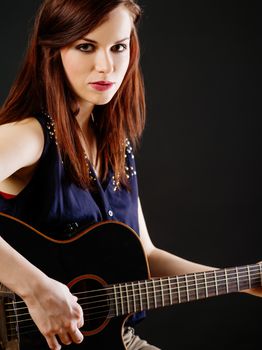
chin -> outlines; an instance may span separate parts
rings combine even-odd
[[[112,92],[112,90],[110,94],[104,94],[106,93],[100,94],[102,93],[98,94],[86,95],[82,94],[82,96],[80,95],[79,99],[85,103],[87,102],[88,103],[94,105],[104,105],[110,102],[115,95],[117,91]]]
[[[103,97],[101,95],[99,99],[98,97],[94,102],[95,105],[104,105],[110,102],[114,96],[116,94],[109,96],[105,97],[107,96]]]
[[[94,104],[100,106],[108,104],[111,100],[113,98],[109,99],[108,99],[104,101],[100,101]]]

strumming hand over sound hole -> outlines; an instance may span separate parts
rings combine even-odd
[[[72,281],[68,285],[72,293],[73,294],[78,297],[78,302],[81,306],[83,310],[85,323],[81,330],[84,335],[90,335],[95,334],[101,331],[108,323],[110,319],[110,292],[108,292],[109,288],[107,288],[105,281],[99,277],[94,275],[84,275],[76,278]]]

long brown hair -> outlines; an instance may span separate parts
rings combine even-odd
[[[56,130],[56,137],[60,152],[68,173],[74,182],[87,189],[91,185],[86,161],[80,139],[80,128],[75,118],[76,112],[72,106],[77,106],[77,99],[68,82],[63,67],[60,54],[60,49],[71,44],[91,31],[104,21],[109,13],[118,6],[122,4],[128,8],[134,20],[134,27],[131,34],[130,51],[130,64],[121,86],[110,102],[103,106],[96,106],[94,111],[96,118],[96,129],[98,156],[102,161],[102,178],[105,179],[111,166],[121,183],[125,185],[125,137],[129,138],[134,147],[137,146],[144,127],[145,119],[145,101],[143,80],[139,63],[140,54],[139,41],[137,35],[137,24],[141,14],[141,10],[134,0],[45,0],[38,11],[26,55],[20,71],[0,112],[0,124],[22,120],[33,115],[44,108],[54,121]]]

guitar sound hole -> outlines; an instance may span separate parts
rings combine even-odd
[[[85,275],[77,278],[70,283],[69,287],[72,293],[78,297],[78,302],[81,306],[83,310],[85,323],[81,330],[84,335],[90,335],[95,334],[99,332],[106,326],[109,321],[110,305],[110,293],[107,292],[107,289],[103,280],[96,276],[91,275]]]

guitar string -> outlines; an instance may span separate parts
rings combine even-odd
[[[236,272],[236,268],[229,268],[232,270],[234,269],[233,274],[237,278],[241,278],[241,276],[240,268],[245,269],[245,271],[243,271],[245,276],[249,273],[253,272],[251,269],[259,267],[257,263],[256,265],[252,265],[250,266],[250,271],[247,270],[247,267],[242,267],[238,268],[237,274]],[[185,283],[186,281],[185,276],[177,276],[175,277],[171,277],[168,279],[162,278],[162,281],[169,283],[169,281],[170,281],[175,278],[177,280],[181,282],[179,283]],[[105,315],[104,312],[104,310],[99,312],[93,313],[91,314],[94,315],[103,314],[103,316],[95,317],[94,316],[91,320],[89,317],[89,321],[92,320],[99,319],[103,318],[108,317],[108,310]],[[221,282],[224,280],[219,277],[223,277],[221,275],[222,272],[224,275],[225,271],[224,273],[225,270],[215,270],[216,272],[216,276],[217,282]],[[212,278],[212,282],[214,279],[214,271],[209,271],[205,273],[207,278],[205,279],[210,279]],[[190,276],[194,279],[196,274],[198,275],[196,277],[201,276],[202,279],[202,281],[205,275],[204,276],[204,273],[199,272],[201,273],[192,274],[188,275],[188,277]],[[29,328],[33,326],[37,329],[33,331],[34,332],[39,332],[34,324],[32,325],[26,325],[28,326],[23,325],[22,324],[21,329]],[[77,293],[78,295],[83,294],[94,293],[94,291],[83,291],[85,292],[81,292]],[[102,291],[108,290],[112,290],[112,287],[109,286],[108,288],[99,289]],[[141,288],[141,281],[140,284],[138,283],[133,282],[133,286],[140,286]],[[258,274],[255,274],[260,276],[260,282],[261,280],[261,269]],[[186,292],[186,286],[183,286],[184,290],[185,291],[181,291],[181,293]],[[206,283],[201,283],[198,278],[197,280],[198,284],[204,284]],[[161,284],[161,279],[156,279],[156,282],[160,282]],[[170,296],[169,294],[164,294],[164,298],[167,295],[168,297]],[[120,291],[116,293],[121,295],[121,291]],[[86,298],[78,298],[81,299],[88,299],[88,297]],[[250,278],[254,277],[255,276],[251,275]],[[127,302],[125,302],[123,303],[128,305]],[[22,334],[26,334],[22,332],[21,332],[19,333]],[[232,280],[231,276],[228,278]],[[139,294],[137,294],[133,296],[135,297]],[[155,299],[153,296],[153,300],[155,301]],[[28,330],[26,333],[28,333],[30,332]],[[122,303],[120,303],[121,306],[122,308]],[[147,281],[143,282],[142,280],[142,283],[144,283]],[[31,319],[27,321],[32,321]],[[230,270],[228,269],[227,269],[228,272]],[[115,316],[110,316],[110,317],[114,317]],[[33,332],[31,330],[30,333],[31,333]],[[150,282],[152,283],[152,279]],[[156,294],[158,291],[156,290]],[[189,290],[189,292],[191,291],[193,290]],[[183,297],[181,294],[181,298]],[[14,304],[14,301],[13,303],[10,304]],[[212,277],[210,278],[208,276]],[[247,283],[249,282],[247,281],[246,281]],[[154,294],[155,292],[155,291],[153,292]],[[151,298],[150,302],[152,300]],[[86,311],[86,309],[83,310]],[[21,319],[20,323],[22,321]],[[130,281],[129,284],[130,286]],[[158,289],[157,287],[155,288]],[[161,292],[161,287],[160,290]],[[205,288],[200,288],[203,289]],[[128,298],[128,293],[127,296]],[[143,303],[143,298],[142,301]],[[20,302],[15,302],[18,303]],[[87,304],[89,303],[84,303]]]
[[[140,289],[139,293],[131,293],[131,297],[135,298],[135,300],[137,296],[143,296],[151,294],[155,294],[167,291],[178,293],[179,288],[181,293],[196,292],[196,288],[189,289],[193,284],[184,285],[182,291],[180,286],[176,283],[171,283],[167,280],[165,284],[163,281],[162,286],[156,285],[155,284],[155,288],[148,286],[144,288],[140,283]],[[84,298],[80,298],[81,301],[89,299],[93,299],[98,298],[98,300],[81,303],[81,306],[85,305],[89,305],[104,302],[110,302],[116,300],[115,293],[107,294],[109,293],[103,293],[103,295],[90,297]],[[198,283],[198,287],[197,290],[201,292],[201,290],[207,289],[211,287],[214,289],[216,288],[220,288],[221,286],[225,287],[224,284]],[[116,291],[117,297],[121,299],[121,293],[126,294],[126,298],[130,297],[130,290],[126,289],[123,292],[119,287],[119,291]],[[7,309],[6,312],[12,312],[17,313],[18,311],[27,310],[27,307],[22,307],[20,308],[15,308]],[[230,278],[229,276],[228,281],[232,284],[228,284],[229,289],[232,286],[236,286],[235,278]],[[24,316],[28,315],[28,311],[27,313],[17,314],[18,317]],[[12,315],[8,315],[7,318],[15,317]],[[101,299],[101,297],[105,297],[107,299]],[[260,282],[257,279],[255,282]],[[153,288],[153,290],[151,291],[148,290]],[[111,298],[112,294],[114,297]],[[252,281],[254,284],[254,280]],[[248,281],[245,282],[248,283]],[[219,282],[221,281],[216,281]],[[207,292],[208,294],[208,289]]]
[[[161,286],[155,284],[155,288],[151,287],[143,288],[141,287],[137,294],[135,293],[131,293],[131,298],[132,296],[135,302],[136,297],[142,297],[146,296],[150,297],[150,293],[155,295],[159,294],[163,291],[169,293],[171,292],[179,294],[183,297],[183,292],[186,296],[186,293],[192,292],[196,295],[196,289],[194,288],[190,289],[183,285],[183,290],[175,284],[172,288],[172,284],[168,283]],[[116,291],[116,295],[112,293],[111,295],[106,293],[99,296],[95,296],[90,299],[100,298],[99,300],[79,303],[82,305],[80,306],[88,305],[90,310],[97,308],[97,306],[91,307],[89,306],[95,304],[100,304],[103,302],[109,303],[108,302],[116,301],[118,298],[120,301],[119,305],[121,305],[121,300],[130,298],[130,291],[126,290],[123,291],[119,289],[119,291]],[[19,311],[28,310],[26,306],[22,308],[15,308],[7,309],[6,312],[11,312],[11,315],[7,315],[6,318],[19,317],[25,316],[30,314],[28,312],[24,313],[19,313]],[[208,292],[208,288],[210,288],[210,284],[201,283],[205,285],[200,288],[198,285],[198,291],[201,292],[201,290],[206,290],[206,286],[207,288],[207,295],[210,290]],[[224,284],[219,284],[213,285],[212,283],[212,289],[219,288],[222,286],[225,288]],[[229,290],[231,286],[236,286],[236,282],[232,281],[234,283],[228,284]],[[86,298],[81,298],[82,301],[91,298],[90,297]],[[260,282],[258,277],[257,280],[251,282]],[[101,299],[100,297],[105,297],[105,299]],[[115,297],[111,298],[112,294]],[[122,299],[120,298],[122,293]],[[102,305],[98,307],[103,307]],[[177,291],[180,289],[180,292]]]
[[[19,336],[22,335],[27,335],[33,333],[40,333],[40,332],[37,328],[36,326],[34,327],[35,329],[24,331],[20,332],[19,330]],[[8,332],[7,337],[11,339],[13,338],[11,337],[15,336],[11,333],[9,334]],[[11,330],[16,332],[14,333],[18,333],[16,331],[16,329]],[[31,325],[27,327],[31,327],[34,325]],[[25,326],[22,328],[26,328]]]
[[[240,271],[236,272],[234,268],[229,268],[234,270],[230,275],[227,271],[227,278],[224,278],[225,274],[222,275],[221,270],[209,271],[205,272],[207,282],[211,281],[210,283],[217,281],[218,282],[222,282],[226,281],[227,283],[228,278],[235,279],[241,279],[242,277],[246,277],[248,273],[247,268],[243,267],[246,271]],[[136,281],[131,284],[131,282],[127,282],[126,284],[134,288],[139,287],[139,284],[144,283],[152,283],[152,281],[158,282],[162,281],[163,282],[175,281],[176,284],[185,283],[185,275],[181,275],[179,276],[167,277],[159,278],[153,278],[148,280]],[[207,284],[200,281],[197,277],[201,276],[202,281],[205,280],[203,272],[193,274],[187,274],[188,282],[193,282],[189,280],[192,278],[194,283],[192,284],[188,284],[188,288],[195,285]],[[103,288],[89,291],[85,291],[73,293],[76,296],[83,294],[96,293],[100,292],[113,291],[113,287],[110,285],[107,287]],[[258,275],[261,275],[261,272],[256,270],[252,271],[250,269],[250,279]],[[24,303],[23,301],[18,301],[14,302],[10,302],[4,304],[6,305],[12,305],[12,306]],[[93,298],[93,296],[81,298],[77,300],[81,300],[89,298]],[[126,285],[120,283],[115,285],[116,286],[120,285],[124,286]],[[253,267],[257,267],[257,265],[250,265]],[[195,274],[197,279],[195,281]],[[221,272],[221,275],[217,274]]]
[[[87,308],[82,310],[85,311],[89,311],[89,315],[91,316],[103,313],[105,312],[105,310],[97,312],[90,312],[91,308],[96,310],[99,308],[107,308],[106,314],[108,314],[108,308],[110,299],[105,299],[107,300],[102,300],[102,302],[106,301],[107,303],[103,305],[103,304],[97,307]],[[128,300],[128,295],[122,297],[122,301],[118,304],[123,310],[123,306],[128,306],[127,298]],[[148,298],[144,301],[148,304],[149,300],[149,306],[150,306],[152,300],[154,305],[157,302],[154,295],[152,298],[150,295],[148,299]],[[21,319],[23,320],[19,320],[8,322],[8,324],[12,324],[12,323],[16,324],[25,322],[32,321],[31,319]],[[169,298],[171,294],[164,292],[163,296]],[[23,316],[20,314],[14,314],[14,316],[11,316],[17,318]],[[134,312],[141,311],[138,307],[138,310],[132,310],[133,313]],[[141,296],[147,295],[148,296],[148,294],[142,293]],[[153,290],[150,294],[155,293],[153,294],[157,294]],[[26,313],[22,315],[25,316],[30,314]],[[183,299],[183,295],[181,293],[181,300]],[[88,320],[93,320],[93,318],[89,318]],[[136,296],[140,296],[140,294],[136,294]],[[189,293],[193,290],[188,290]],[[132,312],[130,311],[129,313],[127,310],[127,314]],[[205,290],[205,287],[201,288]],[[143,297],[142,299],[142,305],[143,303]],[[167,304],[166,304],[167,307],[169,305]],[[135,303],[135,299],[134,297],[134,301]],[[129,303],[132,304],[132,302]],[[165,305],[161,305],[164,306],[166,306]],[[188,291],[183,291],[186,292]],[[165,297],[164,300],[165,302]]]
[[[112,318],[117,315],[113,313],[112,315],[112,308],[111,310],[107,309],[108,310],[102,310],[98,312],[92,313],[89,315],[101,315],[98,317],[91,317],[93,318],[87,317],[89,318],[84,320],[86,321],[92,321],[101,319],[105,319]],[[32,327],[36,327],[35,324],[27,325],[22,324],[19,328],[21,330],[23,329]],[[9,324],[12,323],[18,323],[31,321],[32,323],[32,319],[28,319],[26,320],[22,320],[15,322],[9,322]],[[149,299],[149,304],[151,304],[152,299],[155,306],[155,299],[154,297]],[[128,314],[129,313],[141,311],[142,310],[134,310],[131,312],[132,311],[126,313]],[[164,297],[168,297],[170,296],[169,293],[168,294],[164,294]],[[87,309],[83,309],[83,311],[90,311],[90,309],[88,307]],[[13,331],[16,330],[16,327],[14,327],[9,330]],[[20,332],[20,334],[24,334],[28,333],[28,331],[26,332]],[[125,302],[123,303],[127,305],[127,302]],[[168,304],[167,304],[164,306],[168,306]],[[111,311],[111,315],[109,315],[110,313]],[[146,303],[148,302],[147,300]],[[38,331],[37,329],[36,332]]]
[[[137,307],[137,309],[127,310],[123,312],[123,311],[118,315],[115,313],[112,314],[112,308],[110,308],[110,305],[106,304],[98,306],[90,309],[90,308],[83,308],[83,311],[88,311],[88,315],[93,316],[102,314],[101,316],[97,317],[89,317],[84,321],[92,321],[98,319],[105,318],[111,318],[116,316],[120,316],[131,313],[136,312],[142,311],[145,309],[152,309],[156,308],[154,304],[157,304],[157,307],[162,306],[162,307],[166,306],[170,306],[170,304],[168,303],[159,305],[159,301],[157,302],[154,297],[150,297],[144,300],[143,299],[142,297],[142,307],[144,303],[148,304],[146,308]],[[127,309],[128,307],[128,303],[126,297],[122,298],[122,303],[119,303],[118,306],[123,309]],[[16,321],[8,321],[8,324],[15,324],[19,323],[32,322],[31,318],[27,319],[24,319]],[[163,296],[165,301],[170,298],[170,294],[168,293],[164,293]],[[181,301],[178,301],[178,304],[186,301],[190,301],[190,300],[186,298],[184,299],[182,295],[181,296]],[[99,310],[98,309],[100,308],[104,309],[99,311],[94,312],[90,312],[91,309]],[[21,328],[28,327],[28,326],[23,325],[19,327]],[[111,312],[111,316],[108,316],[110,312]],[[26,315],[24,316],[28,315],[30,314],[24,314]]]
[[[106,309],[108,310],[103,310],[96,312],[88,313],[88,315],[97,315],[97,317],[95,317],[89,318],[91,317],[85,318],[84,322],[85,321],[92,321],[112,318],[118,315],[112,313],[112,309]],[[24,325],[19,326],[19,330],[27,328],[32,328],[32,327],[36,328],[36,325],[32,323],[32,324],[28,325]],[[14,322],[9,322],[8,324],[14,323],[16,324],[18,323],[31,321],[32,322],[32,319],[28,319],[26,320],[22,320]],[[32,331],[28,331],[21,332],[19,331],[20,334],[23,335],[34,332],[39,332],[37,328],[36,330]],[[155,297],[149,297],[149,303],[150,305],[153,299],[153,305],[155,306]],[[163,296],[169,298],[171,294],[167,293],[164,293]],[[134,310],[131,312],[127,312],[127,314],[129,313],[138,312],[142,310]],[[17,327],[14,327],[9,330],[14,331],[15,331]],[[82,310],[85,311],[90,311],[90,309],[88,308]],[[103,306],[98,306],[101,307],[108,307],[108,304],[107,304]],[[122,307],[122,302],[118,304]],[[124,304],[128,305],[126,300]],[[148,303],[148,300],[145,300],[146,303]],[[205,287],[201,288],[205,290]],[[135,294],[139,296],[141,295],[139,294]],[[166,304],[166,306],[171,306],[167,304]],[[155,292],[151,292],[149,293],[153,293]],[[182,296],[181,294],[181,298],[182,300]],[[150,307],[153,308],[155,308],[154,307]],[[111,316],[110,314],[111,311]]]
[[[238,271],[236,274],[236,267],[233,267],[225,269],[220,269],[209,271],[203,272],[191,273],[187,275],[187,278],[191,278],[195,279],[195,274],[199,277],[204,279],[204,277],[200,276],[205,273],[207,281],[209,279],[214,279],[214,272],[216,272],[216,278],[223,277],[223,279],[220,278],[219,281],[226,281],[227,279],[228,278],[224,278],[225,274],[225,270],[227,270],[227,276],[229,276],[230,270],[234,270],[230,273],[233,275],[241,277],[241,273],[245,278],[248,273],[248,269],[249,269],[250,277],[253,277],[252,273],[256,272],[261,273],[261,267],[257,267],[261,265],[262,265],[262,263],[258,263],[258,264],[243,266],[237,267]],[[158,281],[162,280],[162,281],[169,278],[170,280],[175,279],[180,279],[184,281],[186,275],[177,275],[179,276],[164,277],[157,279],[159,278],[152,278],[147,281],[151,282],[153,280]],[[99,289],[95,290],[78,292],[74,293],[75,296],[79,295],[108,290],[112,289],[111,285],[107,285],[109,286]],[[251,268],[258,269],[258,271],[254,270],[252,272]],[[23,301],[19,301],[15,304],[23,303]],[[137,282],[137,281],[136,281],[132,283],[134,284],[135,287]],[[244,271],[239,271],[240,269],[244,269]],[[142,281],[138,281],[140,282],[146,282],[146,280]],[[11,304],[13,303],[6,303],[6,305]],[[128,282],[126,283],[130,283],[132,282]]]
[[[163,278],[162,281],[163,286],[169,287],[173,288],[173,290],[177,289],[181,289],[181,285],[178,285],[183,283],[182,288],[187,289],[191,287],[195,287],[197,284],[197,287],[189,290],[189,291],[193,291],[197,289],[199,290],[204,288],[203,285],[208,287],[213,286],[215,289],[216,285],[218,287],[224,286],[224,281],[228,282],[229,281],[237,281],[237,276],[232,276],[228,275],[228,277],[223,279],[216,278],[216,284],[214,277],[211,282],[207,277],[207,284],[202,278],[202,281],[198,280],[197,283],[189,283],[193,281],[188,280],[188,283],[185,283],[185,279],[182,281],[176,278],[171,279]],[[133,285],[128,282],[125,284],[116,284],[115,287],[120,289],[116,293],[121,293],[120,286],[124,289],[126,294],[126,287],[129,293],[128,287],[132,287],[136,288],[138,287],[140,291],[146,291],[154,286],[149,285],[154,283],[150,279],[149,282],[142,281],[139,283],[137,282],[133,283]],[[93,293],[97,293],[97,291],[102,291],[104,296],[108,297],[114,295],[115,296],[115,292],[114,287],[109,287],[111,288],[99,289],[100,290],[87,291],[86,294],[91,292]],[[20,300],[19,302],[7,303],[4,305],[10,305],[14,306],[10,309],[6,309],[6,312],[13,311],[13,307],[15,307],[16,311],[25,310],[28,308],[24,307],[17,308],[16,305],[24,302]],[[81,301],[89,299],[101,298],[102,295],[92,295],[94,296],[82,297],[77,300]],[[252,274],[251,279],[261,276],[259,272],[255,274]],[[155,285],[155,288],[159,288],[162,290],[161,286]],[[156,280],[155,283],[160,283],[160,280]],[[239,273],[238,275],[239,279],[242,277]],[[107,291],[112,291],[112,293],[107,293]],[[243,281],[247,283],[249,281]],[[173,284],[176,287],[172,287]],[[78,295],[75,292],[74,295]],[[95,303],[94,301],[89,303]],[[102,301],[100,299],[98,302]],[[145,286],[144,288],[143,283]]]
[[[151,296],[147,294],[147,298],[143,300],[144,293],[143,297],[141,294],[142,299],[140,301],[142,307],[138,307],[135,299],[134,298],[135,308],[131,302],[128,302],[128,296],[122,296],[122,299],[120,303],[116,304],[121,311],[120,314],[116,308],[116,315],[121,314],[126,314],[134,312],[141,311],[144,309],[149,309],[154,307],[151,306],[152,302],[155,306],[156,304],[155,308],[159,306],[159,299],[157,300],[155,296]],[[108,312],[109,304],[109,300],[105,300],[106,304],[102,304],[94,307],[83,308],[83,311],[88,311],[88,315],[92,316],[103,313],[104,314],[106,307],[106,313]],[[31,321],[31,318],[27,319],[22,319],[20,317],[29,315],[28,313],[22,315],[20,314],[15,317],[15,321],[8,320],[7,322],[10,324],[12,323],[16,324],[19,323],[23,323]],[[174,304],[172,299],[172,303],[170,302],[166,302],[167,298],[170,298],[170,294],[164,292],[163,295],[162,306],[166,306]],[[188,301],[192,300],[192,295],[189,294],[186,299],[184,295],[180,295],[180,300],[177,301],[177,303]],[[146,301],[147,306],[146,308],[143,306]],[[130,303],[131,303],[133,309],[130,309]],[[91,317],[88,320],[92,320],[95,318]],[[103,309],[103,311],[97,311],[99,309]],[[201,300],[201,296],[197,298]],[[105,301],[103,299],[100,303]],[[214,296],[213,294],[208,296]],[[81,305],[82,307],[85,305]],[[95,310],[95,312],[91,310]],[[20,319],[18,320],[19,316]],[[174,299],[174,297],[171,298]]]

